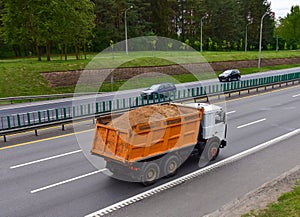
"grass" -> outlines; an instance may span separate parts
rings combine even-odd
[[[133,89],[149,87],[153,84],[157,83],[157,78],[144,78],[142,79],[133,79],[129,81],[125,80],[114,81],[112,85],[108,82],[103,83],[99,90],[98,87],[89,85],[90,86],[83,86],[78,89],[81,90],[76,92],[94,92],[98,91],[103,92],[108,92],[113,91]],[[161,76],[159,79],[160,82],[171,82],[175,84],[203,80],[216,78],[220,71],[215,73],[204,73],[197,75],[197,79],[193,74],[185,74],[169,76]],[[289,68],[294,67],[300,67],[300,63],[298,64],[288,65],[284,65],[269,67],[262,67],[260,72],[272,70],[276,70]],[[251,74],[257,72],[257,68],[244,68],[240,70],[242,75]],[[57,88],[55,89],[67,92],[74,92],[76,86],[65,87]]]
[[[34,58],[6,59],[0,60],[0,97],[50,94],[63,93],[69,93],[74,91],[75,86],[54,88],[48,86],[47,82],[41,75],[42,72],[48,72],[78,70],[94,68],[127,67],[150,66],[160,66],[178,63],[182,64],[187,63],[207,62],[240,60],[248,60],[257,59],[257,52],[202,52],[203,56],[198,52],[185,51],[157,52],[158,51],[151,52],[130,52],[128,56],[123,53],[111,52],[89,55],[87,60],[77,60],[73,57],[66,61],[61,60],[59,56],[53,56],[51,63],[44,60],[40,63]],[[281,58],[300,57],[300,51],[287,51],[271,52],[267,51],[263,53],[262,58]],[[120,87],[125,88],[124,81],[116,81],[112,87],[110,83],[106,83],[101,87],[100,91],[107,91],[116,90]],[[157,82],[154,78],[147,78],[135,83],[135,86],[126,85],[126,88],[144,87]],[[195,77],[191,75],[182,75],[178,76],[173,76],[173,80],[180,83],[185,82],[196,81]],[[295,65],[291,65],[271,67],[265,67],[260,70],[278,69],[299,66],[300,64]],[[256,68],[250,69],[241,69],[242,74],[247,74],[257,72]],[[206,74],[201,75],[198,79],[204,79],[211,78],[212,72],[210,75]],[[87,92],[90,89],[96,88],[87,88]]]
[[[300,182],[298,182],[298,185],[290,192],[284,194],[278,198],[278,202],[270,204],[266,209],[257,211],[252,211],[249,213],[242,216],[243,217],[299,217],[300,215]]]
[[[256,60],[258,57],[258,52],[253,51],[243,52],[239,52],[233,51],[235,52],[220,52],[222,53],[214,52],[204,52],[203,55],[207,60],[209,62],[223,61],[238,60]],[[288,58],[299,57],[300,51],[300,50],[295,50],[291,51],[263,51],[262,54],[262,58],[264,59],[283,58]]]

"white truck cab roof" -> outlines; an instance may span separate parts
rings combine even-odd
[[[209,114],[207,113],[212,113],[218,111],[223,110],[222,107],[216,105],[205,103],[186,103],[188,104],[183,104],[186,106],[196,108],[204,108],[204,113]]]

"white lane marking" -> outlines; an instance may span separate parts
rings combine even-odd
[[[231,112],[226,112],[227,115],[230,114],[236,113],[236,111],[229,111]]]
[[[246,127],[260,122],[266,121],[266,118],[265,118],[252,122],[242,125],[241,125],[237,127],[238,129]]]
[[[298,95],[294,95],[293,98],[299,97],[300,95],[300,94],[296,94]]]
[[[55,159],[63,157],[74,154],[81,152],[83,151],[81,150],[77,150],[75,151],[74,151],[58,155],[52,156],[50,157],[37,160],[25,163],[9,167],[11,168],[9,169],[14,169],[30,165],[46,161]]]
[[[176,179],[167,183],[161,185],[149,190],[141,193],[129,198],[109,206],[93,213],[86,215],[86,217],[96,217],[103,216],[107,214],[137,202],[161,192],[171,188],[197,177],[213,170],[214,169],[219,168],[226,165],[239,160],[245,157],[255,153],[270,146],[285,140],[300,133],[300,128],[298,129],[278,137],[259,145],[232,156],[213,164]]]
[[[95,174],[100,173],[107,170],[106,168],[104,169],[99,170],[86,174],[76,177],[63,181],[56,183],[43,187],[30,191],[30,193],[34,194],[35,193],[45,190],[61,185],[74,181],[90,176]]]

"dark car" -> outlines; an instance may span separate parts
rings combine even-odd
[[[233,80],[240,80],[241,76],[240,71],[237,69],[229,69],[231,70],[227,70],[220,74],[218,78],[219,78],[219,81],[227,81],[229,82]]]
[[[157,96],[164,97],[164,96],[168,97],[170,92],[176,91],[176,88],[174,84],[170,83],[161,83],[159,84],[155,84],[143,91],[142,90],[141,96],[143,99],[147,99],[147,96],[149,96],[149,99],[154,99],[159,97]]]

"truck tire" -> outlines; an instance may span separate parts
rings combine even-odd
[[[160,169],[157,163],[151,162],[146,164],[144,169],[143,170],[143,174],[141,179],[142,183],[144,186],[148,186],[154,184],[159,177],[160,173]]]
[[[172,155],[170,156],[164,161],[163,166],[163,171],[164,176],[169,177],[174,176],[176,174],[177,170],[180,165],[180,163],[179,159],[176,155]]]
[[[211,138],[213,139],[209,139],[201,155],[200,159],[203,160],[208,163],[209,162],[215,160],[219,154],[220,148],[220,140],[217,138]]]

